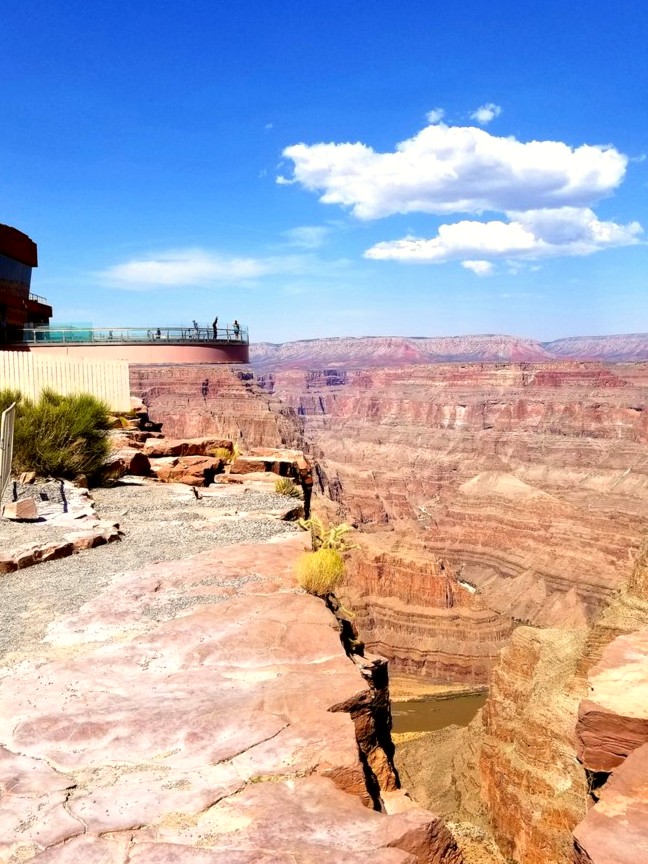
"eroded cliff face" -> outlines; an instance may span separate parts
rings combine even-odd
[[[303,419],[305,436],[320,461],[320,486],[336,503],[339,517],[398,541],[398,551],[416,560],[439,558],[481,592],[484,607],[510,619],[545,626],[583,626],[594,618],[621,580],[630,555],[636,552],[648,512],[648,411],[644,410],[648,393],[648,367],[565,362],[548,364],[465,364],[309,372],[284,370],[258,376],[259,383]]]
[[[165,436],[176,438],[191,438],[214,434],[255,447],[288,445],[302,449],[302,423],[292,410],[264,392],[257,385],[252,372],[246,367],[209,364],[143,365],[131,364],[130,369],[131,394],[143,400],[152,418],[163,423]]]
[[[648,553],[645,546],[623,584],[590,628],[554,629],[518,627],[493,671],[487,705],[466,729],[450,729],[398,747],[397,768],[418,802],[435,808],[447,818],[468,821],[490,828],[506,858],[521,864],[633,864],[648,856],[648,826],[645,783],[648,748],[648,714],[646,692],[646,659],[648,652]],[[423,768],[427,754],[440,754],[439,771]]]
[[[485,607],[482,596],[469,586],[458,581],[454,572],[432,557],[402,557],[390,551],[378,552],[380,537],[373,534],[347,564],[348,577],[343,590],[355,615],[356,627],[369,648],[389,660],[392,675],[416,675],[437,683],[458,682],[482,686],[488,682],[494,659],[513,631],[510,619]]]

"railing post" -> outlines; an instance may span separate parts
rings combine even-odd
[[[14,429],[16,404],[15,402],[2,413],[0,423],[0,503],[4,493],[5,489],[10,477],[13,452]]]

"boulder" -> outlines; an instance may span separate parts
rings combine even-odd
[[[200,456],[184,456],[169,461],[165,460],[165,464],[160,467],[155,459],[151,464],[151,468],[160,481],[171,482],[194,486],[207,486],[212,483],[216,474],[223,469],[223,460],[214,457]]]
[[[102,471],[103,478],[118,479],[126,474],[137,476],[148,476],[150,473],[150,462],[148,457],[144,453],[137,449],[132,447],[125,447],[110,454],[105,461]]]
[[[39,519],[39,515],[36,502],[31,498],[24,498],[17,501],[6,504],[3,509],[3,517],[15,521],[35,521]]]

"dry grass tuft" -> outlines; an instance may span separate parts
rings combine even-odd
[[[295,569],[299,585],[308,592],[317,596],[323,597],[334,591],[343,579],[345,574],[344,562],[340,553],[336,550],[328,548],[321,548],[316,551],[304,553],[295,564]]]
[[[276,493],[284,496],[301,499],[301,491],[293,482],[289,477],[280,477],[275,483],[274,489]]]

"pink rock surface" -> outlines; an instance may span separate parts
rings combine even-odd
[[[260,545],[226,547],[178,562],[153,565],[115,579],[108,588],[74,615],[50,625],[46,658],[24,659],[6,670],[0,685],[0,862],[35,860],[42,864],[127,864],[239,862],[376,862],[382,864],[461,861],[453,840],[438,818],[420,809],[387,817],[365,807],[358,796],[368,799],[350,710],[369,701],[369,685],[343,651],[333,617],[322,602],[294,590],[291,564],[304,547],[303,536]],[[344,703],[346,711],[329,710]]]
[[[620,764],[635,749],[648,741],[648,631],[644,630],[618,637],[605,648],[600,662],[589,673],[590,695],[580,704],[577,726],[578,756],[587,770],[607,773]]]
[[[621,766],[614,771],[602,790],[599,801],[574,831],[575,843],[574,861],[578,864],[638,864],[648,861],[648,753],[648,744],[644,744],[628,756]]]

